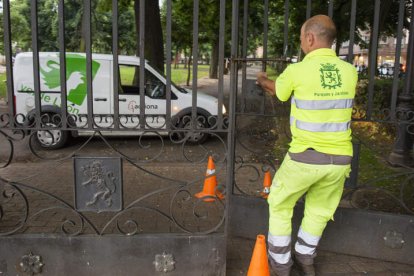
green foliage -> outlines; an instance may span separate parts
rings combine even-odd
[[[110,0],[101,1],[95,0],[91,2],[92,10],[91,24],[92,40],[92,51],[100,53],[111,53],[112,45],[112,5]],[[40,51],[59,51],[58,36],[59,29],[58,16],[58,0],[38,0],[38,31],[39,47]],[[67,51],[78,52],[84,51],[83,26],[85,25],[88,18],[83,16],[84,9],[82,0],[65,1],[65,39]],[[11,28],[13,45],[18,49],[24,51],[31,51],[31,37],[30,0],[22,1],[11,1]],[[132,0],[121,0],[119,3],[119,46],[121,54],[133,55],[135,52],[136,45],[135,40],[135,20],[133,8],[131,4]],[[0,52],[4,52],[3,14],[0,14]]]
[[[392,94],[392,90],[393,80],[391,79],[375,79],[374,84],[374,93],[373,102],[372,106],[373,110],[382,110],[390,108]],[[355,101],[355,105],[359,108],[366,108],[368,104],[368,83],[369,83],[367,79],[362,79],[358,81],[356,94]],[[398,90],[398,94],[400,93],[404,83],[400,80]]]
[[[30,28],[30,13],[29,0],[23,1],[10,1],[10,8],[11,27],[12,39],[14,43],[15,41],[16,46],[25,49],[29,48],[31,43]],[[3,27],[4,13],[0,13],[0,53],[4,53],[4,34]]]

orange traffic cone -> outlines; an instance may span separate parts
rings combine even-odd
[[[206,178],[204,182],[203,190],[195,195],[195,197],[200,198],[204,198],[203,200],[206,202],[212,202],[216,199],[212,197],[217,197],[220,199],[224,199],[224,195],[220,192],[216,191],[217,183],[217,178],[215,174],[215,165],[212,157],[210,156],[209,156],[207,169],[206,174]]]
[[[266,171],[264,177],[263,185],[263,189],[261,193],[262,198],[267,198],[270,192],[270,188],[272,183],[270,171]]]
[[[270,276],[270,273],[268,261],[266,245],[265,240],[265,236],[263,235],[257,235],[257,237],[250,264],[247,276]]]

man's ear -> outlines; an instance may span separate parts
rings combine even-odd
[[[309,32],[306,37],[307,41],[309,46],[312,47],[315,43],[315,35],[313,33]]]

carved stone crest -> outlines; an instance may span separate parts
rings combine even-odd
[[[80,211],[94,211],[98,212],[107,211],[118,211],[122,209],[122,167],[120,158],[75,158],[75,183],[76,209]]]

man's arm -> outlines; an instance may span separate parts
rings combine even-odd
[[[273,96],[275,96],[276,91],[275,90],[275,82],[267,77],[267,73],[265,72],[260,72],[258,73],[257,74],[257,84],[263,88],[264,90]]]

